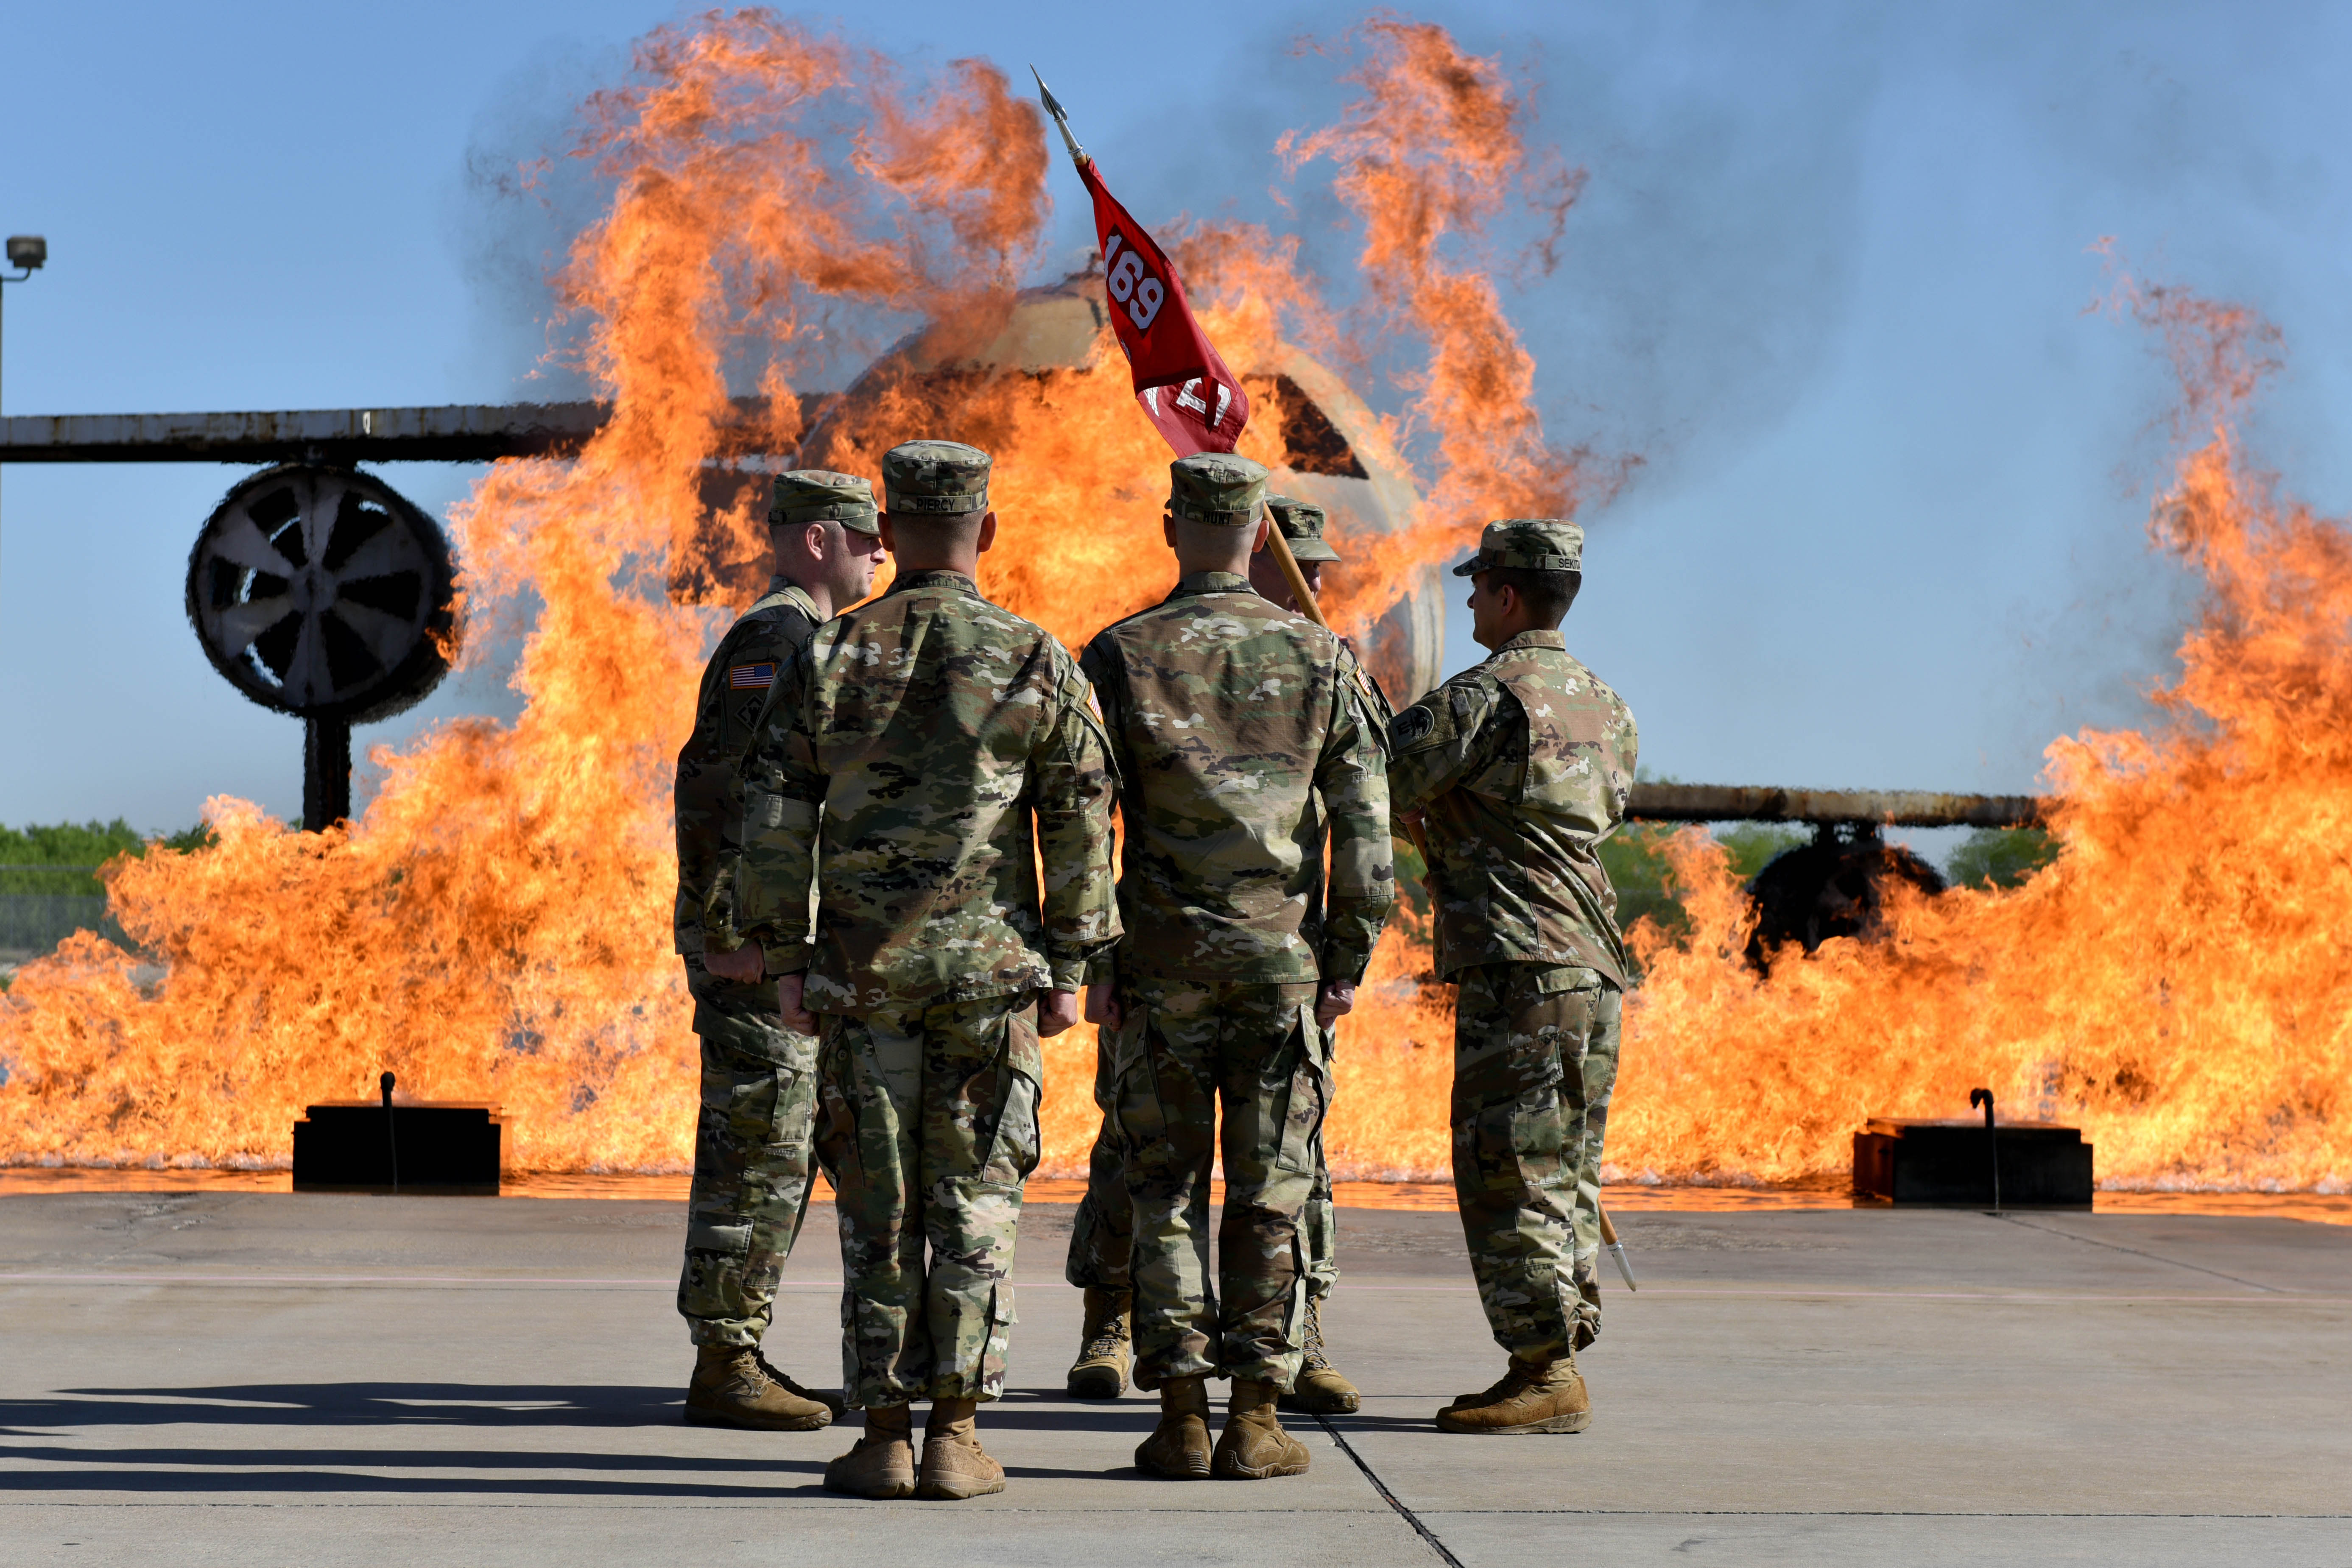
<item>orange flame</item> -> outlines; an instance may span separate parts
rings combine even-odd
[[[477,623],[538,603],[515,679],[527,705],[513,726],[463,720],[373,761],[385,779],[360,823],[296,835],[242,801],[209,802],[215,847],[121,863],[110,880],[115,913],[153,963],[85,935],[21,972],[0,1007],[0,1158],[14,1163],[280,1166],[306,1102],[365,1093],[385,1065],[417,1096],[502,1103],[517,1169],[678,1172],[689,1165],[697,1074],[688,1009],[669,946],[669,769],[717,613],[667,603],[665,581],[744,582],[766,546],[749,507],[706,517],[697,490],[712,459],[753,445],[872,475],[880,450],[912,434],[960,436],[994,451],[1003,542],[983,563],[988,591],[1074,644],[1163,592],[1171,572],[1157,528],[1167,459],[1117,374],[984,365],[1045,212],[1043,128],[992,67],[963,60],[916,92],[885,59],[753,10],[652,34],[630,85],[593,99],[576,150],[614,189],[560,280],[617,414],[577,461],[500,463],[454,517]],[[1833,1172],[1863,1116],[1945,1109],[1969,1082],[1992,1082],[2005,1104],[2080,1115],[2109,1176],[2139,1182],[2342,1184],[2347,965],[2332,935],[2352,889],[2334,852],[2352,728],[2352,563],[2342,529],[2278,503],[2242,467],[2225,422],[2268,350],[2256,323],[2172,295],[2126,292],[2127,302],[2172,336],[2214,434],[2158,511],[2156,538],[2205,571],[2214,591],[2158,735],[2089,735],[2052,747],[2063,858],[2019,891],[1896,903],[1884,946],[1835,943],[1760,981],[1738,961],[1747,908],[1709,841],[1686,835],[1674,852],[1697,934],[1680,947],[1645,928],[1612,1146],[1634,1176],[1767,1181]],[[1398,536],[1341,538],[1352,568],[1332,599],[1359,632],[1492,516],[1570,510],[1611,476],[1546,443],[1532,404],[1533,366],[1475,254],[1486,225],[1522,198],[1558,221],[1576,179],[1527,152],[1522,110],[1494,63],[1463,54],[1439,28],[1384,18],[1361,29],[1360,97],[1334,129],[1284,140],[1293,168],[1324,158],[1363,228],[1364,302],[1337,311],[1297,264],[1297,240],[1247,225],[1194,225],[1173,245],[1213,335],[1265,409],[1244,450],[1283,463],[1281,376],[1299,346],[1338,360],[1349,343],[1419,344],[1405,411],[1359,442],[1393,469],[1420,454],[1425,520]],[[1451,999],[1421,981],[1428,944],[1402,916],[1341,1034],[1342,1090],[1327,1141],[1342,1178],[1444,1176]],[[934,371],[880,374],[846,401],[805,406],[791,388],[859,314],[941,321],[922,345]],[[1093,1133],[1091,1030],[1049,1041],[1045,1171],[1076,1174]],[[726,375],[751,359],[767,398],[761,431],[732,428]]]

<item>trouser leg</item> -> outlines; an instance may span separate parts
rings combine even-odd
[[[1224,1116],[1221,1139],[1225,1187],[1218,1245],[1220,1363],[1229,1376],[1290,1388],[1299,1368],[1308,1270],[1302,1217],[1315,1183],[1317,1146],[1329,1097],[1327,1039],[1311,1016],[1313,986],[1234,985],[1223,988],[1218,1062]]]
[[[844,1276],[842,1304],[845,1400],[854,1408],[901,1404],[927,1394],[931,1379],[931,1341],[923,1329],[925,1236],[919,1209],[922,1052],[919,1013],[877,1012],[827,1018],[820,1058],[815,1155],[835,1191]]]
[[[1121,985],[1127,1017],[1117,1040],[1116,1096],[1132,1226],[1131,1281],[1134,1292],[1135,1385],[1151,1390],[1171,1378],[1210,1375],[1219,1371],[1216,1311],[1209,1270],[1208,1204],[1213,1151],[1217,1084],[1213,1066],[1217,1032],[1213,988],[1184,981],[1129,980]]]
[[[1066,1265],[1066,1281],[1076,1287],[1129,1291],[1134,1221],[1126,1183],[1124,1154],[1117,1120],[1115,1090],[1116,1035],[1106,1030],[1098,1036],[1096,1102],[1103,1116],[1090,1155],[1087,1186],[1076,1213]]]
[[[772,1321],[776,1285],[805,1216],[811,1165],[811,1124],[815,1104],[814,1040],[785,1030],[775,1012],[772,989],[716,982],[695,955],[687,959],[701,1054],[700,1095],[685,1252],[677,1301],[697,1345],[755,1346]]]
[[[1577,1174],[1574,1281],[1579,1300],[1576,1309],[1575,1343],[1579,1350],[1597,1338],[1601,1325],[1602,1310],[1599,1287],[1601,1165],[1603,1158],[1607,1116],[1618,1069],[1622,1035],[1622,994],[1613,988],[1605,988],[1595,997],[1593,1022],[1585,1045],[1583,1075],[1585,1114]]]
[[[1568,1353],[1572,1336],[1573,1207],[1583,1131],[1583,1056],[1599,991],[1545,989],[1549,970],[1538,965],[1473,966],[1460,973],[1457,995],[1452,1152],[1458,1206],[1473,1269],[1494,1337],[1505,1349],[1522,1358],[1548,1360]]]
[[[1025,995],[932,1008],[923,1015],[922,1167],[919,1195],[930,1258],[924,1296],[924,1321],[930,1345],[929,1397],[992,1401],[1002,1395],[1014,1302],[1011,1277],[1024,1185],[1038,1158],[1042,1067],[1034,1002]]]

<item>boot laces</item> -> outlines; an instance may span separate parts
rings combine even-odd
[[[1123,1317],[1113,1317],[1102,1323],[1087,1342],[1083,1349],[1082,1359],[1092,1360],[1116,1359],[1129,1341],[1128,1326]]]
[[[1302,1345],[1303,1352],[1302,1371],[1326,1372],[1333,1369],[1328,1358],[1319,1322],[1319,1299],[1309,1297],[1307,1305],[1307,1316]]]

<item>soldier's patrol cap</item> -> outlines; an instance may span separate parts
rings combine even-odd
[[[1302,562],[1336,562],[1341,558],[1325,538],[1326,512],[1321,507],[1285,496],[1270,494],[1265,497],[1266,507],[1289,546],[1294,559]]]
[[[877,511],[869,482],[863,477],[821,469],[801,469],[779,474],[773,483],[769,519],[772,528],[836,519],[845,529],[868,536],[879,536]]]
[[[1256,520],[1259,505],[1265,501],[1268,471],[1255,461],[1228,453],[1202,453],[1179,459],[1171,464],[1171,486],[1169,510],[1179,518],[1220,527],[1243,528]]]
[[[896,514],[950,517],[983,512],[988,509],[988,485],[993,460],[990,455],[975,447],[950,441],[919,440],[899,444],[885,454],[882,464],[887,511]]]
[[[1567,520],[1518,518],[1492,521],[1484,529],[1478,554],[1452,570],[1454,576],[1468,577],[1479,571],[1500,568],[1580,573],[1583,533],[1582,526]]]

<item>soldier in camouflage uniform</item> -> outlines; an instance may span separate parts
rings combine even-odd
[[[1399,814],[1426,831],[1438,975],[1457,984],[1452,1151],[1457,1199],[1481,1299],[1496,1338],[1512,1358],[1501,1381],[1440,1411],[1440,1429],[1469,1433],[1572,1432],[1590,1422],[1590,1400],[1572,1354],[1598,1301],[1577,1283],[1597,1256],[1597,1178],[1628,970],[1612,889],[1595,849],[1622,822],[1636,765],[1637,728],[1624,702],[1568,653],[1557,628],[1580,583],[1581,528],[1566,521],[1516,519],[1488,525],[1478,555],[1455,571],[1474,578],[1474,636],[1492,655],[1400,713],[1391,729],[1392,797]]]
[[[772,988],[722,975],[741,945],[732,929],[731,862],[740,808],[737,768],[776,673],[835,610],[868,593],[881,549],[877,509],[866,480],[824,470],[801,470],[777,476],[769,516],[778,570],[766,591],[719,641],[702,674],[694,727],[677,759],[675,810],[679,879],[674,922],[676,948],[685,958],[701,1050],[701,1092],[685,1258],[677,1301],[699,1354],[684,1407],[688,1423],[783,1430],[821,1427],[841,1412],[837,1396],[810,1393],[770,1365],[760,1351],[780,1276],[806,1210],[815,1040],[782,1027]],[[706,938],[706,905],[714,910],[716,930]]]
[[[1181,574],[1167,600],[1098,633],[1080,661],[1100,702],[1121,782],[1123,946],[1090,972],[1089,1012],[1109,1043],[1112,1103],[1131,1213],[1137,1385],[1161,1392],[1161,1421],[1135,1456],[1140,1469],[1173,1479],[1255,1479],[1304,1472],[1307,1451],[1280,1427],[1275,1403],[1299,1370],[1308,1270],[1300,1220],[1314,1185],[1315,1145],[1330,1096],[1330,1025],[1348,1009],[1393,899],[1383,755],[1345,649],[1332,634],[1250,591],[1246,556],[1264,541],[1265,469],[1230,454],[1200,454],[1174,463],[1166,530]],[[1214,1288],[1209,1282],[1209,1176],[1220,1151],[1226,1183]],[[1227,1422],[1212,1455],[1207,1437],[1207,1378],[1234,1379]]]
[[[1124,1390],[1131,1334],[1130,1260],[1133,1218],[1125,1184],[1123,1148],[1111,1099],[1114,1054],[1107,1038],[1099,1047],[1094,1095],[1104,1118],[1090,1157],[1087,1186],[1075,1218],[1065,1278],[1086,1292],[1080,1351],[1065,1382],[1074,1398],[1114,1399]],[[1360,1392],[1328,1361],[1320,1321],[1323,1306],[1336,1283],[1336,1213],[1320,1126],[1312,1145],[1313,1186],[1300,1218],[1307,1259],[1307,1291],[1301,1365],[1292,1386],[1276,1402],[1281,1410],[1305,1414],[1350,1414],[1360,1406]],[[1319,592],[1322,564],[1341,559],[1325,535],[1325,509],[1286,496],[1267,494],[1265,509],[1288,543],[1311,594]],[[1261,545],[1247,557],[1251,590],[1288,612],[1299,609],[1270,548]],[[1381,745],[1392,714],[1378,684],[1359,665]]]
[[[1014,1298],[1010,1278],[1024,1185],[1039,1155],[1040,1038],[1074,1025],[1086,967],[1119,935],[1108,852],[1113,780],[1106,741],[1075,659],[1045,631],[986,601],[976,584],[977,558],[994,539],[987,454],[959,444],[922,440],[886,455],[884,538],[898,559],[889,591],[822,628],[779,676],[747,760],[736,923],[761,944],[787,1024],[822,1030],[815,1155],[835,1189],[844,1262],[844,1362],[849,1404],[866,1409],[866,1437],[827,1468],[825,1486],[858,1496],[960,1498],[1003,1490],[1003,1471],[975,1437],[977,1402],[1000,1396]],[[932,1401],[919,1476],[912,1448],[909,1401]]]

